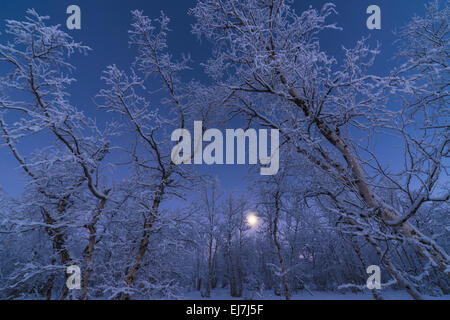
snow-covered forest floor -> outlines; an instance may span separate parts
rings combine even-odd
[[[228,289],[216,289],[211,292],[211,298],[202,297],[200,291],[191,291],[182,296],[181,299],[188,300],[283,300],[284,297],[275,295],[273,291],[269,290],[266,290],[261,293],[259,292],[253,292],[245,294],[242,298],[231,297]],[[318,291],[312,291],[312,294],[306,291],[300,291],[293,294],[291,300],[375,300],[369,290],[357,293],[349,292],[345,293]],[[412,300],[412,298],[406,291],[394,290],[383,290],[381,293],[385,300]],[[450,300],[450,295],[445,295],[437,297],[433,296],[423,295],[423,298],[427,300]]]

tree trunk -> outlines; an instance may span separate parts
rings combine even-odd
[[[279,198],[279,191],[277,191],[275,195],[275,215],[273,233],[273,238],[275,245],[277,249],[278,260],[279,260],[281,271],[281,283],[283,287],[286,300],[290,300],[291,296],[288,283],[287,280],[286,269],[284,264],[281,245],[280,245],[277,234],[278,230],[278,222],[280,209]]]
[[[128,270],[125,281],[128,286],[132,286],[135,280],[136,274],[140,268],[146,251],[148,247],[149,239],[151,230],[153,225],[156,220],[156,216],[165,190],[165,185],[161,182],[159,189],[153,202],[152,211],[147,219],[145,220],[144,225],[143,232],[137,252],[135,257],[133,266]],[[129,293],[122,296],[125,301],[130,299]]]
[[[89,237],[88,244],[84,251],[86,255],[85,266],[86,269],[82,281],[80,300],[84,300],[86,298],[89,281],[90,276],[92,272],[92,269],[90,265],[95,247],[96,239],[96,224],[102,213],[108,198],[103,198],[100,202],[98,209],[92,220],[90,224],[85,227],[89,230]],[[110,190],[107,190],[105,193],[106,197],[109,194]]]

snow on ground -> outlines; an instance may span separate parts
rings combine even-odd
[[[243,298],[235,298],[230,296],[228,289],[216,289],[211,292],[211,298],[203,298],[199,291],[188,292],[180,298],[187,300],[241,300],[245,299],[250,300],[278,300],[283,299],[283,297],[277,296],[272,291],[266,290],[261,294],[256,292],[245,294]],[[360,293],[354,293],[350,292],[346,293],[312,291],[313,296],[309,292],[304,291],[293,294],[291,300],[373,300],[373,297],[370,291],[367,290]],[[381,294],[385,300],[412,300],[412,297],[405,291],[386,290],[381,292]],[[450,295],[446,295],[438,297],[428,296],[424,296],[422,298],[432,300],[450,300]]]

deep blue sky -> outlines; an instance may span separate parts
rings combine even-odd
[[[82,110],[88,115],[97,118],[100,123],[107,119],[103,113],[97,111],[91,100],[103,85],[99,77],[106,66],[114,63],[122,69],[128,69],[130,63],[133,59],[132,51],[128,45],[128,31],[131,20],[130,10],[142,8],[147,16],[157,17],[162,9],[171,19],[170,27],[173,31],[169,37],[169,48],[176,57],[183,52],[190,53],[196,66],[209,56],[209,48],[206,43],[200,44],[190,32],[190,27],[194,20],[186,11],[195,5],[195,0],[129,0],[125,1],[111,0],[39,0],[2,0],[0,4],[0,32],[4,29],[5,19],[22,20],[27,8],[34,8],[42,15],[51,15],[50,24],[58,24],[78,41],[81,41],[93,49],[87,57],[76,55],[72,61],[77,68],[75,75],[77,82],[71,89],[72,103]],[[392,33],[393,29],[403,26],[414,14],[423,15],[425,0],[337,0],[333,1],[315,0],[294,0],[294,6],[298,12],[310,5],[319,9],[325,2],[334,2],[337,6],[338,16],[331,17],[330,21],[336,21],[343,31],[328,31],[321,39],[322,48],[339,58],[342,45],[350,47],[363,36],[371,35],[371,41],[380,41],[382,53],[379,57],[375,66],[376,74],[386,74],[392,65],[389,59],[395,51],[392,44],[395,39]],[[16,161],[11,155],[9,149],[0,146],[0,186],[11,195],[18,195],[23,188],[24,176]],[[202,171],[218,175],[223,187],[234,189],[246,184],[246,167],[237,166],[212,166],[208,168],[202,168]],[[73,3],[79,5],[82,12],[82,30],[67,30],[65,26],[67,17],[66,8]],[[366,25],[366,8],[372,4],[378,5],[382,12],[382,30],[367,30]],[[22,146],[22,153],[30,152],[37,143],[28,139]],[[185,76],[205,80],[199,67]],[[389,154],[390,142],[386,141],[384,146],[386,154]],[[0,42],[5,43],[5,36],[3,32],[0,36]],[[0,63],[0,72],[5,70]]]

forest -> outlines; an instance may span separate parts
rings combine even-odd
[[[103,83],[90,101],[98,117],[72,101],[77,69],[74,59],[83,59],[96,49],[80,42],[61,25],[51,24],[45,12],[29,9],[22,20],[1,21],[0,46],[0,150],[14,159],[15,167],[26,184],[18,196],[9,194],[2,176],[8,168],[0,168],[0,299],[78,300],[93,299],[213,299],[222,296],[243,299],[297,299],[302,295],[316,300],[329,293],[345,296],[363,294],[374,300],[388,299],[394,291],[409,299],[448,299],[450,293],[449,220],[450,206],[449,153],[450,149],[449,66],[449,1],[433,1],[427,4],[424,16],[413,16],[396,31],[395,53],[389,73],[379,72],[374,66],[383,48],[367,38],[357,40],[351,48],[341,46],[342,56],[338,58],[324,50],[327,32],[341,32],[334,3],[299,11],[291,0],[197,0],[186,14],[195,19],[190,31],[211,48],[206,60],[193,62],[188,54],[179,56],[170,50],[171,18],[162,13],[132,10],[127,42],[116,45],[128,47],[132,62],[125,67],[114,64],[102,66],[103,74],[91,74]],[[246,163],[248,185],[228,189],[213,172],[230,165],[196,162],[199,140],[213,128],[265,130],[265,155],[254,159],[240,149],[229,148],[220,155],[228,163]],[[183,135],[172,137],[175,129],[196,130],[192,152],[175,164],[173,150]],[[368,267],[379,266],[381,278],[380,289],[367,289]],[[77,266],[81,272],[77,289],[70,288],[70,266]],[[259,172],[277,160],[280,169],[266,176]],[[190,78],[195,64],[204,75]],[[242,140],[252,146],[249,135]],[[279,146],[272,137],[278,132]]]

